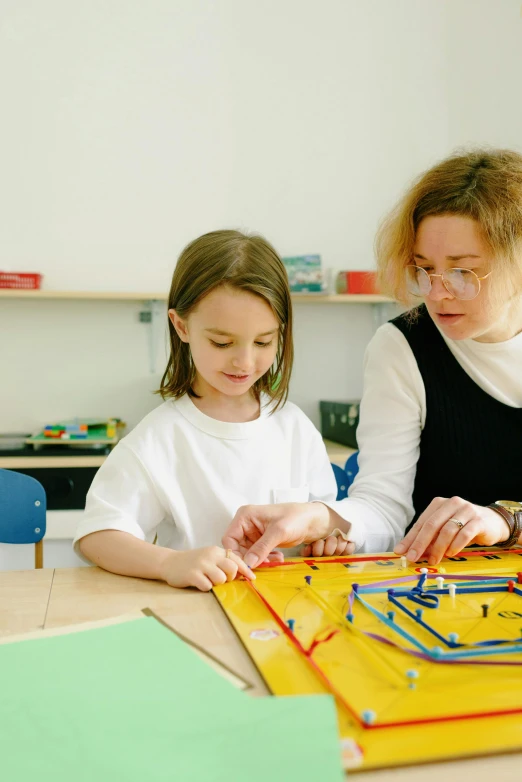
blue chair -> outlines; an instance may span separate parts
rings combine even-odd
[[[358,451],[356,451],[349,456],[345,464],[344,470],[348,477],[348,488],[350,487],[354,480],[359,470],[358,459]]]
[[[349,485],[349,480],[347,475],[344,469],[337,464],[331,463],[331,467],[332,467],[337,484],[337,493],[336,500],[340,500],[346,498],[347,496]]]
[[[10,470],[0,469],[0,543],[15,544],[35,544],[35,568],[43,568],[43,540],[46,530],[46,496],[44,488],[35,478]]]

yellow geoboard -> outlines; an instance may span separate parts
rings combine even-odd
[[[408,564],[404,558],[386,554],[314,559],[291,558],[282,563],[271,563],[256,569],[257,581],[238,580],[214,588],[214,592],[273,695],[332,693],[336,700],[343,757],[346,768],[375,768],[522,749],[522,550],[468,549],[463,555],[444,560],[435,568],[422,563]]]

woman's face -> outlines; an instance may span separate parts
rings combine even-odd
[[[494,271],[494,259],[490,248],[483,235],[479,224],[471,218],[450,214],[439,216],[430,216],[423,219],[419,225],[415,241],[413,263],[429,273],[440,275],[451,268],[461,268],[473,271],[480,278]],[[472,300],[459,300],[446,289],[440,277],[431,277],[432,289],[423,299],[431,317],[445,335],[453,340],[472,339],[485,342],[495,342],[507,339],[514,334],[507,334],[501,306],[493,306],[489,292],[491,277],[480,281],[480,293]]]

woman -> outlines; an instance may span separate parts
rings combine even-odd
[[[382,326],[369,344],[365,360],[364,387],[358,432],[360,470],[347,499],[326,505],[320,503],[242,507],[223,538],[224,545],[242,552],[248,565],[255,566],[274,547],[306,543],[305,555],[329,555],[353,552],[394,550],[414,562],[426,557],[431,565],[471,544],[513,546],[522,541],[522,415],[522,156],[513,151],[477,151],[450,157],[422,175],[383,224],[375,241],[382,289],[401,302],[423,299],[422,305]]]

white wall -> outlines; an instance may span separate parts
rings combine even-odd
[[[448,3],[447,28],[448,74],[449,144],[450,148],[468,144],[478,144],[522,150],[522,3],[518,0],[459,0]]]
[[[200,233],[220,227],[238,227],[263,232],[284,255],[320,251],[328,268],[372,268],[372,239],[377,222],[412,175],[446,152],[448,141],[445,2],[408,0],[221,0],[90,0],[89,4],[67,0],[2,0],[0,30],[0,93],[3,97],[0,155],[0,267],[43,271],[48,289],[167,290],[175,259],[185,243]],[[159,400],[151,395],[160,378],[148,373],[147,328],[137,322],[138,304],[32,301],[0,302],[0,430],[29,430],[65,415],[121,415],[132,425]],[[300,307],[297,312],[296,366],[292,395],[317,422],[317,399],[358,397],[361,390],[361,356],[374,328],[371,307]]]

